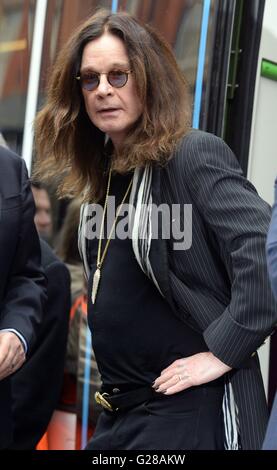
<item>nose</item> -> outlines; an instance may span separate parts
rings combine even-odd
[[[42,229],[47,227],[51,225],[52,221],[51,220],[51,214],[46,211],[40,210],[42,211],[38,211],[35,216],[35,221],[37,226]]]
[[[96,90],[97,95],[100,96],[105,96],[110,94],[113,92],[113,88],[109,83],[107,79],[107,75],[105,74],[101,74],[99,78],[99,84]]]
[[[51,224],[51,218],[49,214],[45,213],[44,213],[41,219],[41,223],[43,226],[47,226]]]

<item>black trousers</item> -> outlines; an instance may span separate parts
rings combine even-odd
[[[85,450],[224,450],[224,432],[222,408],[223,388],[222,383],[218,386],[206,385],[192,388],[174,395],[168,396],[160,394],[152,399],[126,412],[120,412],[112,413],[108,411],[102,411],[94,435]]]

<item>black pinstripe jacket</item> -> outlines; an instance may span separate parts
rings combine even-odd
[[[163,293],[176,314],[193,327],[202,331],[207,345],[214,355],[233,368],[230,374],[235,399],[238,409],[240,436],[242,449],[257,449],[261,448],[267,421],[267,409],[263,385],[256,351],[270,333],[277,321],[277,308],[271,293],[266,266],[265,249],[266,236],[270,219],[270,208],[258,195],[255,189],[244,177],[236,159],[227,145],[216,136],[199,131],[192,131],[183,140],[182,144],[165,168],[153,168],[152,189],[153,202],[157,204],[166,203],[192,204],[192,247],[187,251],[174,251],[172,241],[159,239],[151,242],[150,261],[154,274]]]
[[[185,322],[202,333],[211,352],[233,369],[229,374],[237,410],[241,445],[243,449],[260,449],[263,441],[268,415],[263,383],[256,351],[270,333],[277,321],[277,308],[271,292],[266,266],[265,249],[266,236],[271,214],[270,208],[258,195],[255,189],[244,177],[236,159],[227,145],[218,137],[199,131],[190,131],[166,166],[142,170],[136,169],[130,200],[136,207],[136,213],[141,212],[138,195],[149,204],[162,204],[192,204],[192,246],[189,250],[177,251],[173,249],[174,240],[151,237],[151,230],[147,232],[148,209],[142,214],[136,227],[141,229],[141,234],[145,236],[140,240],[136,231],[132,233],[134,253],[144,272],[150,277],[171,306],[175,314]],[[79,244],[87,276],[89,275],[86,240],[83,229],[86,218],[86,204],[81,211]],[[139,191],[143,183],[143,190]]]

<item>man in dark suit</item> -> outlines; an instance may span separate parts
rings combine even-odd
[[[41,239],[42,264],[47,277],[47,300],[44,311],[36,342],[31,351],[30,358],[16,374],[12,376],[13,417],[14,435],[11,449],[22,450],[34,449],[46,430],[52,414],[56,407],[60,396],[63,377],[71,300],[70,289],[70,275],[66,265],[56,257],[47,243]]]
[[[0,448],[7,448],[12,440],[12,422],[11,407],[12,403],[10,375],[22,366],[36,339],[36,332],[41,318],[43,301],[45,301],[45,278],[40,262],[40,251],[39,240],[33,220],[35,208],[24,161],[7,149],[0,147],[0,283],[0,420]]]

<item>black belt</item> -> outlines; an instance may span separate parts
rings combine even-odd
[[[153,397],[156,391],[149,385],[121,393],[117,388],[113,389],[112,393],[105,392],[105,388],[101,393],[96,391],[95,396],[95,401],[105,409],[111,412],[117,412],[127,410],[133,408],[146,401]]]

